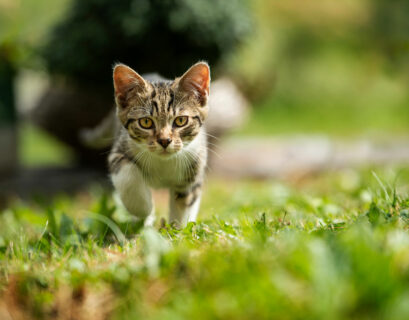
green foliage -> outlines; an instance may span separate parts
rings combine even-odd
[[[44,50],[44,58],[51,73],[62,74],[78,81],[89,81],[110,85],[111,73],[110,66],[119,61],[131,65],[140,73],[157,72],[169,77],[174,77],[182,74],[188,66],[202,59],[214,65],[231,52],[249,31],[249,15],[244,0],[221,1],[215,0],[128,0],[117,2],[106,0],[93,0],[83,1],[79,0],[73,2],[67,17],[54,28],[49,41]]]
[[[0,62],[8,62],[15,68],[23,66],[38,66],[38,60],[35,54],[36,47],[41,44],[49,28],[53,24],[60,18],[64,11],[69,0],[60,0],[56,1],[42,0],[31,0],[9,1],[8,0],[0,2]]]
[[[376,0],[374,2],[372,19],[369,28],[370,42],[369,46],[382,50],[388,58],[391,66],[397,71],[402,71],[397,68],[405,67],[405,71],[409,67],[407,59],[407,55],[409,51],[409,3],[405,0],[394,0],[390,1],[386,0]]]
[[[343,172],[325,175],[304,183],[301,191],[294,186],[268,182],[244,182],[232,184],[211,181],[204,200],[201,220],[179,229],[166,224],[158,229],[133,230],[127,233],[124,222],[126,218],[107,195],[93,192],[85,203],[77,203],[84,195],[77,199],[59,198],[51,206],[15,204],[0,216],[0,281],[9,305],[25,306],[20,311],[26,317],[47,318],[58,312],[68,312],[62,307],[70,302],[71,311],[81,307],[83,312],[90,308],[110,315],[112,319],[142,318],[147,319],[356,319],[403,319],[408,317],[409,245],[409,199],[407,195],[408,171],[402,171],[396,185],[386,183],[397,180],[386,171],[372,176],[370,172],[360,173],[353,183],[345,182],[351,175]],[[104,218],[96,221],[102,225],[87,223],[96,216]],[[127,238],[117,240],[120,233]],[[85,301],[94,301],[90,306]]]
[[[408,62],[409,2],[405,0],[387,0],[365,1],[354,0],[334,1],[329,0],[313,1],[307,8],[301,0],[277,1],[262,0],[251,2],[257,24],[253,35],[230,61],[230,71],[255,106],[253,116],[242,132],[246,134],[309,133],[344,135],[382,135],[386,132],[401,135],[408,133],[408,111],[409,95],[407,89]]]

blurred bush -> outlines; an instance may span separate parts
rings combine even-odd
[[[248,39],[235,59],[232,70],[250,97],[257,101],[266,98],[281,80],[285,77],[291,79],[289,83],[296,87],[299,79],[305,76],[312,77],[306,71],[311,63],[315,64],[315,70],[320,70],[319,61],[326,60],[329,56],[340,65],[353,70],[356,62],[363,68],[371,69],[378,73],[385,72],[386,63],[390,63],[398,73],[403,74],[402,65],[408,63],[407,55],[409,50],[409,2],[405,0],[377,0],[373,1],[359,0],[345,0],[341,1],[323,0],[313,0],[306,3],[301,0],[279,1],[260,0],[252,2],[252,9],[256,18],[256,26],[254,36]],[[355,70],[359,77],[369,75],[364,70]],[[329,80],[332,70],[327,70]]]
[[[347,0],[338,1],[328,0],[313,0],[306,2],[302,0],[276,1],[259,0],[251,3],[256,23],[255,32],[239,50],[229,64],[230,72],[257,108],[249,124],[242,132],[248,134],[268,134],[299,131],[304,132],[346,134],[374,134],[381,132],[405,133],[408,129],[409,110],[407,106],[409,102],[407,87],[409,59],[407,59],[409,30],[409,2],[402,0],[387,1]]]
[[[409,54],[409,1],[405,0],[375,0],[373,8],[373,16],[370,26],[370,44],[383,52],[388,59],[390,64],[395,71],[401,69],[403,65],[407,72],[409,65],[408,52]]]
[[[249,32],[251,23],[248,9],[244,0],[221,1],[217,0],[125,0],[121,1],[99,0],[74,0],[66,18],[59,22],[52,32],[51,36],[43,51],[43,56],[51,74],[61,74],[80,82],[91,81],[95,83],[111,83],[111,65],[119,61],[130,65],[141,73],[158,72],[167,77],[172,77],[182,74],[188,66],[197,61],[203,59],[214,65],[227,56],[244,38]]]
[[[279,1],[259,0],[252,3],[252,9],[257,18],[255,32],[235,57],[233,64],[232,71],[250,97],[255,101],[260,101],[271,95],[272,90],[284,80],[286,84],[295,88],[300,78],[312,76],[303,69],[309,68],[309,64],[316,60],[320,60],[329,54],[336,55],[336,59],[347,66],[350,61],[342,61],[344,53],[348,51],[349,56],[358,56],[357,45],[363,38],[368,38],[367,31],[363,27],[370,23],[370,11],[374,5],[369,5],[366,1],[346,0],[337,2],[330,0],[312,0],[307,3],[301,0]]]
[[[15,67],[13,68],[30,67],[40,67],[40,61],[37,54],[38,46],[42,44],[51,25],[57,21],[65,11],[67,4],[70,0],[60,0],[56,1],[44,0],[2,0],[0,3],[0,52],[2,52],[1,61],[7,61]]]

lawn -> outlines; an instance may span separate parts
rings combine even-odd
[[[63,195],[47,201],[39,197],[27,203],[17,199],[0,217],[0,282],[2,289],[0,319],[163,319],[409,319],[409,195],[409,170],[379,168],[371,170],[333,172],[292,181],[222,181],[214,177],[209,177],[198,223],[178,229],[159,221],[154,229],[141,229],[135,221],[115,207],[110,193],[94,186],[87,192],[71,196]],[[166,212],[166,196],[161,193],[156,195],[160,217]]]

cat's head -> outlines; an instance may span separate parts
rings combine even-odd
[[[140,146],[157,155],[168,156],[176,153],[188,145],[199,133],[208,113],[207,103],[209,94],[210,78],[210,70],[207,63],[199,62],[191,67],[184,75],[172,81],[149,82],[128,66],[121,64],[115,66],[113,74],[117,115],[131,138]]]

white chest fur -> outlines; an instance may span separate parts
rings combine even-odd
[[[183,181],[183,178],[186,171],[186,164],[181,157],[176,157],[176,156],[169,159],[160,159],[156,157],[150,159],[146,166],[147,173],[145,179],[150,186],[154,188],[169,188],[179,184]]]

